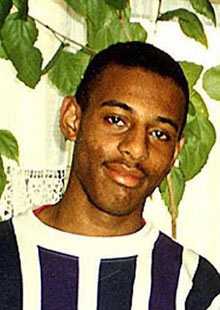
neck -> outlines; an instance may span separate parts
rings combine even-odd
[[[90,236],[115,236],[131,234],[139,230],[144,225],[144,221],[142,217],[142,210],[139,208],[132,213],[127,215],[119,216],[109,214],[100,210],[89,201],[87,196],[83,190],[81,185],[76,176],[72,175],[66,192],[63,199],[55,206],[39,214],[39,218],[44,222],[51,226],[63,231],[73,233]]]

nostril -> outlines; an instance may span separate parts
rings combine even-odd
[[[121,154],[125,157],[125,159],[131,160],[136,162],[138,161],[139,162],[145,160],[148,156],[148,152],[146,139],[145,134],[145,128],[133,128],[133,130],[130,130],[123,138],[120,142],[118,146],[118,149]]]

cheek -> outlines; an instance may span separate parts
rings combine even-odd
[[[89,151],[92,151],[94,156],[99,157],[103,157],[105,161],[109,156],[110,158],[116,154],[118,149],[119,139],[118,137],[113,137],[115,136],[110,135],[110,133],[103,130],[103,128],[98,127],[95,129],[91,130],[91,135],[87,135],[86,141]]]
[[[82,136],[78,145],[76,153],[77,153],[78,162],[80,166],[81,171],[84,170],[85,174],[95,175],[98,173],[99,169],[103,162],[110,160],[115,158],[117,153],[117,144],[113,141],[109,141],[109,137],[105,138],[100,135],[98,136],[94,130],[92,135],[88,135],[84,138]]]
[[[173,160],[175,148],[172,146],[169,147],[154,151],[152,151],[150,156],[149,158],[149,162],[151,162],[151,167],[155,174],[162,173],[167,173],[172,165],[173,164]]]

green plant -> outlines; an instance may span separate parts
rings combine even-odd
[[[86,67],[95,53],[113,43],[134,40],[146,41],[147,33],[139,23],[130,23],[131,10],[129,0],[64,0],[77,14],[84,18],[87,31],[87,42],[84,46],[56,31],[36,18],[29,16],[28,0],[2,0],[0,4],[0,57],[12,62],[17,71],[17,77],[29,87],[34,88],[40,80],[42,75],[48,74],[49,79],[63,95],[73,95]],[[178,163],[160,186],[161,195],[171,215],[172,221],[172,235],[176,237],[176,221],[178,214],[178,207],[183,195],[186,182],[196,176],[207,162],[208,156],[215,141],[215,130],[209,119],[208,109],[203,99],[194,87],[199,78],[203,75],[203,86],[211,98],[220,100],[219,82],[220,78],[220,66],[212,68],[203,74],[203,65],[183,61],[181,65],[188,79],[190,88],[190,104],[186,128],[184,133],[186,137],[186,143],[179,157]],[[208,42],[201,19],[202,15],[216,26],[216,19],[214,10],[209,0],[189,0],[192,10],[188,10],[181,8],[161,14],[162,0],[158,0],[158,14],[156,22],[177,19],[182,30],[187,36],[194,39],[207,48]],[[38,37],[38,23],[54,34],[54,39],[60,41],[59,48],[45,67],[42,66],[43,56],[40,50],[34,46]],[[74,54],[67,49],[70,44],[80,47],[79,51]],[[12,13],[11,7],[15,8]]]
[[[209,119],[209,115],[207,107],[201,95],[196,91],[195,87],[196,83],[202,75],[203,71],[203,66],[185,61],[180,63],[184,71],[188,81],[190,90],[190,102],[187,123],[184,133],[186,138],[186,142],[178,158],[179,161],[177,167],[174,167],[171,172],[163,182],[160,187],[161,194],[164,201],[167,206],[172,219],[172,235],[176,238],[176,220],[178,216],[178,207],[183,195],[185,187],[185,183],[195,177],[201,170],[206,163],[210,152],[216,140],[216,134],[213,126]],[[208,48],[208,42],[200,16],[202,15],[216,26],[216,18],[213,6],[208,0],[189,0],[191,6],[194,11],[190,11],[182,8],[177,9],[160,14],[160,10],[162,1],[160,0],[157,20],[164,21],[173,19],[177,19],[180,27],[184,34]],[[203,86],[209,95],[216,94],[210,97],[220,100],[217,83],[220,76],[217,68],[213,68],[204,73],[203,78]]]
[[[18,164],[18,154],[19,156],[18,144],[15,138],[10,131],[6,130],[0,130],[0,196],[1,196],[3,192],[7,182],[7,178],[4,170],[3,159],[2,155],[3,156],[7,158],[16,161]]]

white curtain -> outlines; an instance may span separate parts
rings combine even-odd
[[[1,81],[0,85],[1,97],[1,112],[0,116],[1,128],[12,130],[18,141],[20,150],[20,166],[17,166],[13,163],[4,162],[7,169],[9,183],[1,200],[1,206],[0,213],[1,217],[6,218],[23,211],[27,208],[49,203],[54,203],[61,198],[67,178],[72,146],[70,143],[65,143],[59,131],[59,109],[62,99],[57,90],[51,84],[46,77],[43,77],[36,89],[32,90],[16,79],[16,72],[9,61],[0,60],[0,67]],[[79,19],[74,21],[63,0],[58,1],[30,0],[30,15],[49,25],[57,31],[82,43],[85,41],[85,29]],[[44,59],[46,64],[56,51],[60,43],[50,31],[38,24],[39,32],[39,36],[37,44],[43,53]]]
[[[36,89],[32,90],[26,87],[16,79],[16,73],[10,62],[0,59],[0,73],[1,79],[0,88],[1,98],[0,103],[1,111],[0,116],[1,128],[11,130],[17,138],[20,149],[20,167],[9,161],[5,162],[9,182],[1,200],[0,214],[3,218],[7,218],[28,208],[50,203],[54,203],[61,198],[68,178],[68,174],[72,153],[72,144],[64,141],[59,131],[59,108],[62,100],[57,91],[48,81],[46,77],[42,78]],[[220,245],[219,241],[220,227],[218,220],[220,216],[220,197],[219,193],[220,179],[219,171],[220,167],[219,159],[220,151],[219,135],[220,131],[220,103],[210,100],[201,88],[201,82],[197,86],[208,104],[211,119],[217,131],[217,141],[211,153],[208,163],[198,177],[188,183],[184,197],[181,203],[178,224],[177,237],[180,242],[202,254],[210,260],[220,269]],[[207,50],[194,41],[187,38],[181,32],[177,23],[173,22],[159,23],[155,26],[153,22],[156,17],[158,6],[158,1],[142,0],[132,0],[133,19],[141,22],[146,28],[148,32],[148,42],[152,43],[168,52],[178,60],[188,60],[204,65],[206,69],[220,63],[220,28],[216,29],[210,25],[206,25],[209,41],[209,49]],[[63,0],[30,0],[30,14],[62,33],[73,38],[81,43],[85,43],[85,30],[82,22],[79,18],[73,19],[72,12],[68,10]],[[145,217],[153,221],[155,225],[170,235],[170,217],[157,191],[152,198],[147,201],[145,209]],[[39,25],[40,35],[38,45],[42,49],[46,64],[57,48],[59,43],[50,32]],[[174,1],[168,0],[163,2],[163,11],[181,6],[189,7],[189,1]],[[220,21],[219,7],[216,5],[216,12]]]

